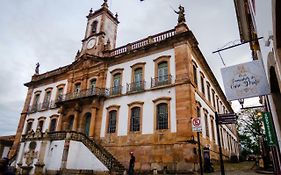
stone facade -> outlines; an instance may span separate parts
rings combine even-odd
[[[128,167],[129,154],[132,150],[136,157],[135,170],[144,173],[155,171],[164,171],[173,173],[190,172],[197,170],[198,155],[195,144],[187,141],[196,136],[191,127],[191,119],[198,116],[198,104],[202,105],[199,111],[207,110],[209,119],[206,123],[210,126],[207,132],[204,128],[201,137],[203,145],[210,145],[213,159],[217,159],[217,141],[213,133],[209,138],[210,133],[214,132],[214,123],[209,122],[217,109],[220,113],[233,112],[211,70],[199,49],[198,44],[193,34],[184,22],[179,23],[174,29],[160,33],[115,49],[118,20],[108,9],[106,0],[101,8],[94,12],[90,10],[85,36],[82,42],[82,49],[77,54],[73,63],[64,67],[42,74],[33,76],[31,81],[25,84],[29,89],[16,137],[10,156],[14,155],[18,148],[17,163],[20,171],[25,170],[32,174],[48,173],[53,174],[57,171],[66,173],[83,174],[106,171],[121,173]],[[238,153],[236,130],[234,126],[222,126],[221,130],[226,139],[224,153],[226,157]],[[203,81],[208,81],[210,88],[204,87],[210,92],[202,92],[202,88],[194,77],[199,68],[205,75]],[[211,99],[207,99],[204,94],[211,93],[212,89],[218,100],[212,99],[217,106],[211,106]],[[34,142],[38,144],[36,149],[31,150],[29,145]],[[32,133],[32,129],[41,133],[40,137]],[[55,159],[55,163],[51,162],[50,158]],[[195,61],[198,69],[194,69]],[[77,157],[77,163],[72,158]],[[93,167],[92,162],[97,162]],[[78,162],[86,162],[80,165]]]

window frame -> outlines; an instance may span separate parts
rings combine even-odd
[[[158,78],[159,77],[158,72],[158,68],[159,64],[163,62],[167,62],[168,72],[167,76],[171,75],[170,66],[170,60],[171,56],[169,55],[164,55],[162,56],[161,56],[153,60],[154,61],[154,65],[155,69],[154,70],[154,74],[155,78]]]
[[[105,109],[107,109],[106,122],[106,127],[105,134],[108,135],[117,135],[118,131],[119,113],[120,106],[118,105],[112,105],[110,106],[109,106]],[[110,133],[108,132],[109,130],[109,117],[110,117],[109,115],[111,111],[116,111],[116,118],[115,131],[114,133]]]
[[[43,122],[42,127],[41,129],[40,127],[40,130],[42,133],[44,128],[46,117],[42,117],[44,116],[38,118],[38,120],[36,130],[39,126],[39,123],[42,122]]]
[[[29,119],[26,121],[26,125],[24,133],[25,135],[29,133],[29,131],[31,131],[33,126],[34,120],[35,119]],[[27,129],[29,125],[30,122],[31,124],[31,125],[29,129],[28,131]]]
[[[63,97],[64,93],[65,84],[60,84],[56,86],[57,90],[56,88],[56,100],[58,100],[58,98],[63,98],[58,96],[60,96],[59,91],[59,89],[62,89],[62,94],[61,94]]]
[[[144,102],[140,101],[136,101],[134,102],[133,102],[129,104],[128,105],[128,126],[127,124],[128,128],[128,133],[141,133],[142,131],[142,126],[143,110],[143,106]],[[132,113],[132,109],[136,107],[139,107],[140,108],[139,123],[139,131],[131,131],[131,122],[132,116],[131,118]]]
[[[171,97],[162,97],[152,100],[154,104],[154,130],[155,132],[159,132],[170,131],[171,129],[171,125],[170,127],[171,123],[171,106],[170,101],[171,103]],[[166,103],[167,105],[167,111],[168,115],[167,118],[168,122],[167,120],[168,128],[166,129],[157,129],[157,106],[162,103]]]
[[[196,86],[198,87],[198,70],[197,72],[198,67],[195,61],[193,59],[192,61],[192,66],[193,80]]]
[[[50,116],[49,128],[48,126],[48,128],[49,132],[53,132],[57,131],[58,123],[59,115],[54,115]],[[52,122],[51,124],[52,120],[56,120],[56,125],[54,131],[51,131],[51,126]]]
[[[209,120],[209,114],[207,110],[208,109],[203,108],[204,113],[205,127],[205,134],[206,138],[210,139],[210,135]]]
[[[205,88],[205,74],[204,76],[203,72],[200,71],[200,78],[201,88],[201,92],[205,98],[206,95],[205,92],[206,89]]]

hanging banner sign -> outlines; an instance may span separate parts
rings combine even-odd
[[[221,69],[222,76],[227,100],[234,100],[247,98],[260,96],[269,94],[270,92],[268,83],[264,69],[261,61],[259,60],[255,60],[250,62],[224,68]]]
[[[229,113],[227,114],[218,114],[218,124],[235,124],[237,121],[237,115],[233,113]]]
[[[266,136],[267,142],[269,146],[273,146],[276,145],[277,141],[276,143],[276,137],[275,133],[273,129],[273,126],[270,114],[269,112],[263,112],[262,114],[264,125]]]

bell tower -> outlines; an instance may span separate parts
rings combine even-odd
[[[106,46],[106,49],[114,49],[116,44],[117,27],[119,22],[117,18],[117,14],[114,16],[113,14],[108,8],[107,0],[104,0],[104,2],[101,6],[101,8],[93,12],[91,8],[87,17],[88,20],[84,39],[82,41],[82,48],[80,53],[79,53],[77,58],[87,53],[93,55],[102,56],[102,51],[104,51]]]

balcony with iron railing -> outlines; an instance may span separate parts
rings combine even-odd
[[[151,78],[151,88],[153,88],[163,86],[172,84],[172,75],[163,75],[165,76],[154,77],[156,78]]]
[[[127,84],[127,93],[132,93],[141,92],[145,90],[145,83],[147,82],[143,81],[138,81],[140,82],[133,82],[129,84]]]
[[[62,95],[61,95],[57,98],[56,103],[60,103],[73,100],[78,99],[84,98],[97,96],[98,97],[104,96],[108,96],[109,94],[108,90],[103,88],[99,88],[95,87],[95,88],[88,89],[79,91],[80,92],[73,92]]]
[[[44,101],[43,103],[34,104],[30,106],[29,105],[28,112],[29,113],[33,113],[47,110],[52,109],[58,108],[57,107],[54,101],[46,101],[48,100]]]
[[[115,96],[122,95],[122,92],[123,86],[119,85],[120,86],[115,86],[110,88],[109,91],[109,95],[111,96]]]

